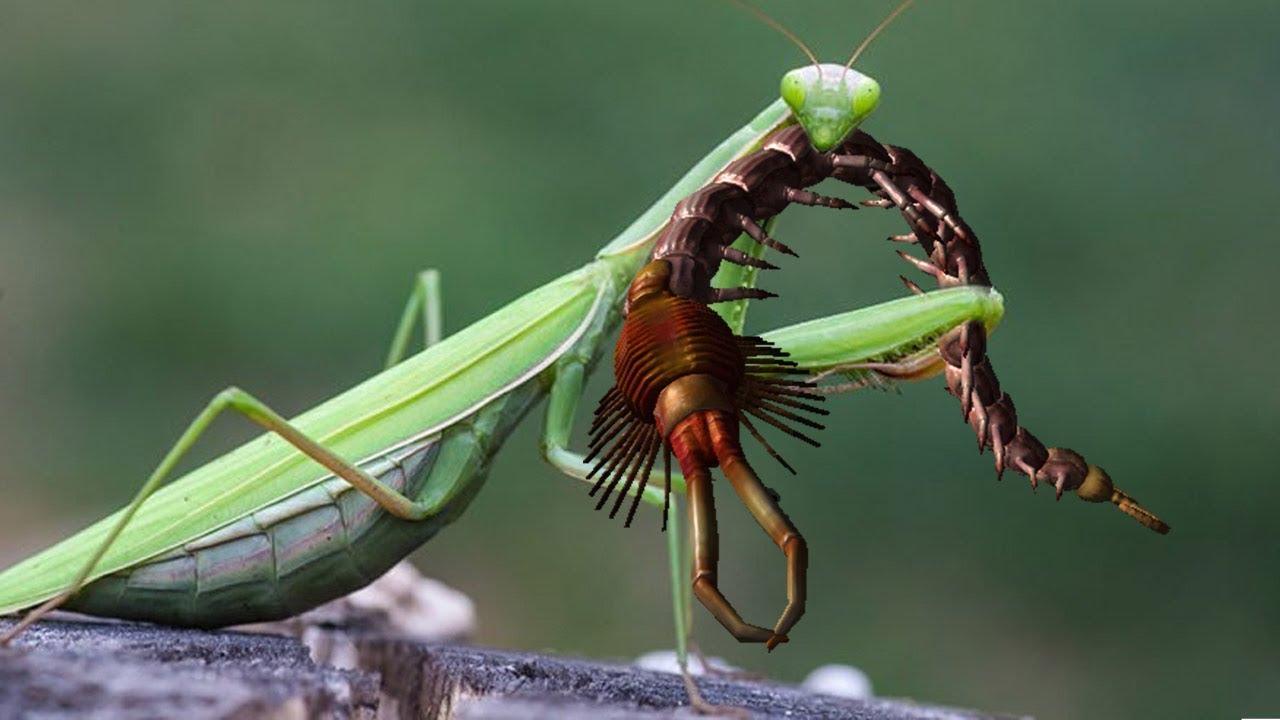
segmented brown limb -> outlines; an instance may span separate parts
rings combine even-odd
[[[979,450],[992,449],[998,478],[1008,468],[1028,476],[1033,489],[1041,482],[1053,485],[1058,499],[1068,489],[1093,502],[1109,501],[1147,527],[1164,535],[1170,527],[1141,507],[1129,495],[1113,488],[1106,473],[1069,448],[1046,448],[1032,433],[1020,426],[1012,399],[1003,392],[986,352],[986,332],[982,322],[970,321],[945,334],[939,344],[948,391],[960,400],[962,415],[977,434]],[[909,236],[893,238],[918,244],[928,256],[927,261],[899,252],[902,257],[936,280],[940,288],[966,284],[991,285],[977,238],[958,213],[953,191],[913,153],[904,148],[876,143],[869,135],[858,131],[840,150],[888,164],[877,169],[867,161],[868,172],[844,175],[841,179],[865,186],[880,197],[879,207],[897,207],[912,230]],[[903,278],[914,291],[919,288]]]

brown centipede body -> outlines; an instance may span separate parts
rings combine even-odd
[[[812,403],[822,399],[804,380],[786,376],[796,371],[784,353],[758,338],[736,337],[708,304],[731,300],[774,296],[754,287],[717,288],[710,285],[722,261],[766,269],[777,267],[729,246],[742,234],[791,256],[797,253],[765,232],[763,224],[793,203],[841,209],[857,208],[851,202],[810,192],[807,188],[829,177],[869,190],[875,197],[861,205],[899,209],[912,232],[889,239],[921,246],[927,258],[898,253],[945,288],[963,284],[990,285],[977,237],[960,216],[951,189],[910,150],[880,143],[858,130],[827,154],[816,151],[800,125],[774,132],[758,150],[728,165],[709,183],[678,203],[647,264],[633,280],[626,302],[626,317],[615,355],[616,384],[601,400],[591,430],[591,449],[600,508],[622,480],[611,514],[616,514],[637,477],[642,490],[660,449],[675,455],[688,485],[694,552],[694,592],[728,630],[742,642],[765,642],[770,649],[782,641],[804,610],[807,551],[802,537],[744,458],[737,431],[743,426],[780,460],[751,423],[751,416],[816,445],[791,424],[822,427],[804,414],[826,414]],[[1164,534],[1169,527],[1112,485],[1106,473],[1069,448],[1047,448],[1018,422],[1013,402],[1001,388],[986,352],[986,332],[981,322],[970,321],[944,335],[939,344],[948,391],[959,399],[964,416],[977,435],[980,449],[992,448],[998,475],[1009,469],[1029,476],[1033,487],[1042,482],[1094,502],[1111,501],[1148,528]],[[719,465],[759,523],[787,555],[789,604],[772,631],[745,623],[716,587],[717,538],[709,468]],[[881,365],[867,367],[886,376],[910,377],[911,369]],[[923,292],[918,285],[902,277],[909,290]],[[638,490],[626,522],[630,524],[638,499]]]
[[[813,403],[823,398],[781,350],[756,337],[737,337],[708,304],[775,296],[755,287],[712,287],[711,282],[722,262],[773,270],[773,264],[731,246],[741,235],[794,257],[794,250],[770,236],[764,227],[792,204],[856,210],[858,205],[808,189],[828,177],[862,188],[876,196],[860,205],[899,209],[911,231],[889,239],[921,247],[924,259],[899,250],[899,255],[944,287],[991,284],[977,237],[959,214],[953,191],[910,150],[880,143],[856,127],[877,104],[879,84],[850,68],[868,43],[911,2],[906,0],[863,42],[844,66],[819,63],[813,53],[788,31],[746,2],[739,3],[793,39],[814,63],[790,72],[782,80],[782,95],[799,123],[774,132],[754,151],[730,163],[702,187],[679,201],[652,251],[651,260],[633,279],[624,306],[625,319],[615,354],[615,384],[601,400],[591,430],[591,476],[600,474],[591,494],[603,490],[597,510],[622,483],[611,517],[640,478],[626,523],[631,520],[659,450],[666,451],[666,497],[670,492],[670,455],[674,455],[686,480],[693,551],[693,593],[731,633],[742,642],[764,642],[769,650],[783,641],[805,610],[806,543],[745,458],[738,433],[744,427],[790,470],[751,422],[752,417],[815,445],[795,424],[822,429],[809,415],[827,414]],[[980,452],[992,448],[998,478],[1008,469],[1029,476],[1033,489],[1040,483],[1052,484],[1059,498],[1068,489],[1090,502],[1109,501],[1153,531],[1166,534],[1170,528],[1113,485],[1107,473],[1070,449],[1046,447],[1020,424],[1011,398],[1002,390],[986,352],[986,330],[981,321],[971,319],[939,338],[936,362],[866,363],[851,368],[889,378],[920,379],[940,370],[977,437]],[[709,468],[717,467],[786,557],[788,605],[772,630],[744,622],[717,587],[718,542]],[[911,292],[924,293],[915,282],[901,278]]]

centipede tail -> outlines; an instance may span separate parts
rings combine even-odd
[[[975,431],[980,451],[992,448],[998,478],[1007,468],[1028,476],[1033,489],[1042,482],[1053,486],[1059,499],[1064,491],[1075,491],[1080,498],[1093,502],[1109,501],[1149,529],[1165,535],[1171,528],[1135,502],[1130,496],[1114,488],[1107,473],[1068,448],[1046,448],[1032,433],[1020,426],[1012,398],[1002,390],[986,352],[986,331],[981,322],[971,321],[952,330],[939,341],[948,391],[960,401],[962,415]],[[990,285],[990,278],[983,262],[978,238],[959,215],[953,191],[911,151],[891,145],[881,145],[864,132],[856,132],[840,150],[858,161],[834,160],[840,179],[865,187],[879,197],[879,207],[897,207],[912,230],[911,235],[889,238],[919,245],[927,256],[927,261],[899,251],[902,257],[933,278],[941,288],[962,285]],[[919,287],[903,278],[913,290]]]

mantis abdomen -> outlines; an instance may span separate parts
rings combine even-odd
[[[312,607],[318,598],[338,598],[374,581],[403,555],[387,547],[388,542],[418,545],[440,529],[430,523],[403,523],[382,512],[375,502],[339,478],[331,478],[209,534],[193,539],[169,553],[93,582],[65,606],[69,609],[93,614],[183,626],[212,627],[285,618]],[[417,494],[430,473],[439,451],[438,435],[363,465],[364,470],[402,492]],[[405,525],[388,533],[390,525]]]
[[[212,532],[190,540],[164,554],[88,584],[65,605],[67,609],[101,616],[204,628],[283,619],[366,586],[460,515],[481,487],[490,460],[509,431],[542,394],[536,380],[481,409],[473,417],[442,432],[397,447],[359,464],[364,470],[413,499],[441,495],[442,511],[416,523],[399,519],[382,510],[376,502],[341,479],[332,476]]]

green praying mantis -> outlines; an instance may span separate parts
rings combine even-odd
[[[0,574],[0,615],[40,606],[2,638],[6,643],[53,607],[184,626],[209,627],[286,617],[367,584],[460,515],[483,483],[489,462],[510,431],[542,397],[549,397],[540,451],[549,463],[574,478],[584,478],[588,467],[571,447],[570,434],[585,378],[619,324],[622,292],[647,256],[673,205],[771,133],[795,121],[780,99],[719,145],[585,265],[529,293],[458,333],[440,340],[436,273],[422,273],[400,319],[385,371],[288,421],[259,399],[237,387],[223,390],[196,416],[126,508]],[[1004,311],[1001,296],[989,288],[965,287],[933,292],[784,328],[765,335],[813,375],[935,351],[931,344],[955,325],[977,318],[993,329]],[[167,484],[168,474],[219,414],[229,409],[261,425],[269,432]],[[426,350],[405,358],[418,315],[423,314]],[[740,330],[746,300],[725,310]],[[650,486],[643,500],[662,507],[661,492]]]
[[[484,482],[490,461],[514,427],[544,398],[548,399],[540,451],[549,464],[573,478],[586,479],[588,468],[570,436],[587,376],[621,324],[623,299],[632,276],[647,262],[676,202],[710,182],[727,164],[758,149],[767,137],[788,126],[832,120],[796,112],[794,88],[715,148],[588,263],[517,299],[449,338],[440,339],[438,277],[432,270],[420,274],[396,330],[385,370],[295,418],[286,419],[256,397],[233,386],[216,395],[195,418],[124,509],[0,574],[0,615],[36,608],[0,638],[4,645],[55,607],[198,628],[285,618],[365,585],[461,515]],[[1000,321],[1004,304],[995,289],[963,284],[784,328],[763,335],[812,377],[867,377],[888,366],[915,368],[912,379],[940,371],[940,339],[963,325],[976,323],[990,333]],[[218,415],[229,408],[263,427],[268,432],[175,480],[168,479],[176,465]],[[687,585],[681,578],[680,532],[667,533],[675,593],[678,652],[684,656]],[[712,282],[716,288],[753,284],[755,269],[725,266]],[[742,333],[747,299],[723,303],[716,308],[735,333]],[[421,314],[425,349],[409,357],[411,337]],[[652,482],[642,494],[643,502],[662,508],[664,494]],[[870,111],[861,95],[856,104],[859,122]],[[682,492],[684,482],[675,474],[672,487]],[[745,238],[741,247],[760,249]]]

